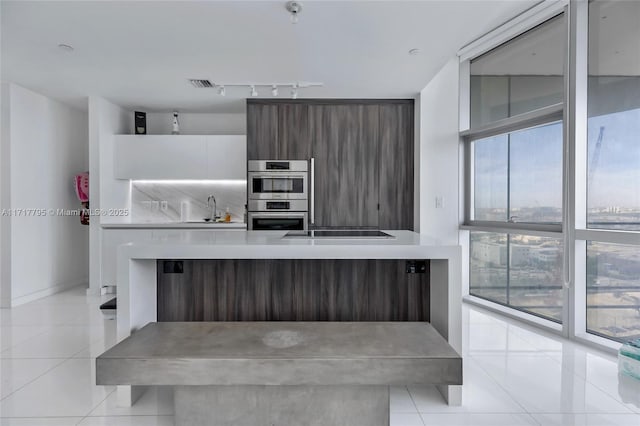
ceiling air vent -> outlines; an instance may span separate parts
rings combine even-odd
[[[189,81],[194,87],[199,88],[213,88],[214,84],[210,81],[205,79],[206,80],[198,79],[189,79]]]

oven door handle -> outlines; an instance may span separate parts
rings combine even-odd
[[[293,217],[294,218],[300,218],[300,217],[304,218],[305,212],[252,212],[250,214],[252,218],[278,218],[282,217],[289,218]]]
[[[307,174],[301,173],[284,173],[280,172],[271,174],[262,172],[258,173],[253,172],[249,172],[249,176],[252,178],[283,179],[304,179]]]

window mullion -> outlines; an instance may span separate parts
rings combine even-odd
[[[506,297],[507,305],[511,306],[510,293],[510,281],[511,268],[510,263],[511,257],[510,252],[511,254],[510,246],[511,238],[509,234],[505,237],[507,238],[506,243]]]
[[[507,180],[506,209],[507,214],[506,221],[511,222],[512,221],[511,208],[511,136],[510,132],[507,136]]]

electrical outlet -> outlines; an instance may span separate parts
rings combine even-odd
[[[183,274],[184,270],[183,261],[172,261],[167,260],[163,261],[163,273],[170,274]]]
[[[164,200],[160,201],[160,209],[163,211],[167,211],[168,209],[168,201]]]
[[[152,201],[151,204],[151,210],[155,212],[157,212],[159,209],[159,201]]]
[[[409,274],[422,274],[427,272],[427,261],[425,260],[407,260],[406,263],[406,273]]]
[[[435,201],[435,208],[444,208],[444,200],[443,196],[436,196]]]

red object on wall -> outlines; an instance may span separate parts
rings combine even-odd
[[[89,172],[82,172],[84,173],[77,174],[74,178],[74,187],[76,194],[78,198],[81,203],[89,202]]]
[[[82,209],[80,215],[81,224],[85,225],[89,225],[90,214],[89,213],[89,172],[84,172],[74,176],[74,189],[77,196],[82,205]]]

